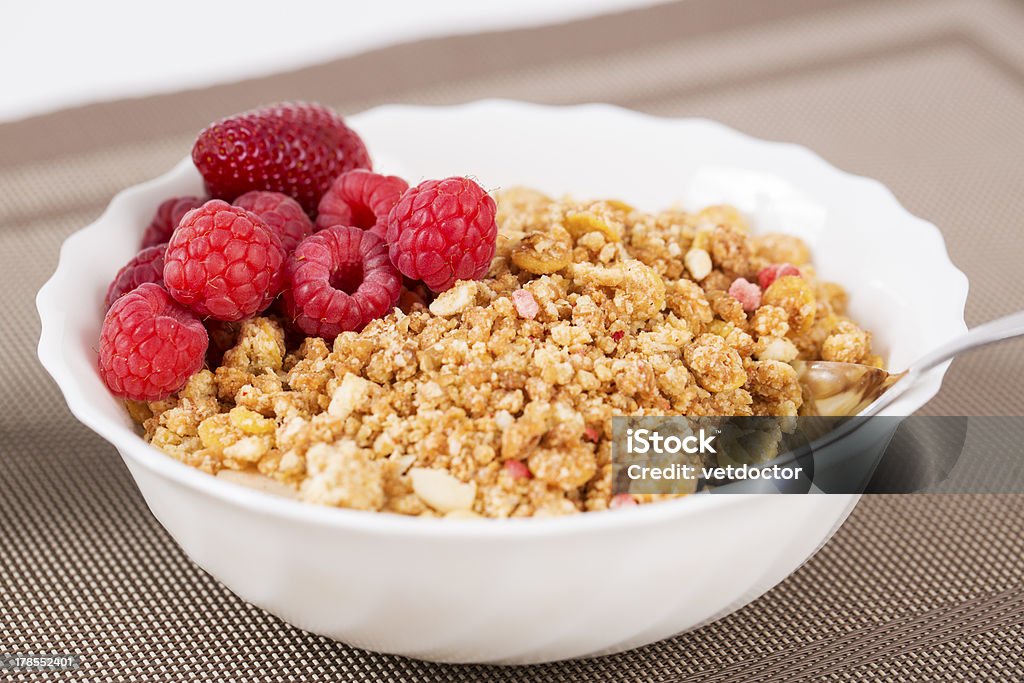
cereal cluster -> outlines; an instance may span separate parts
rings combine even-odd
[[[496,254],[484,279],[462,280],[439,294],[404,291],[399,307],[357,331],[342,331],[331,344],[313,336],[291,344],[279,319],[267,315],[224,325],[210,338],[224,358],[193,375],[179,393],[163,401],[128,403],[148,442],[189,465],[309,502],[410,515],[510,517],[562,515],[649,502],[654,496],[627,500],[611,496],[611,416],[616,415],[797,415],[803,401],[793,360],[822,359],[882,365],[871,351],[870,335],[845,317],[846,295],[838,285],[818,280],[805,243],[783,234],[751,235],[741,215],[728,206],[646,213],[616,201],[553,200],[532,190],[512,189],[498,195]]]

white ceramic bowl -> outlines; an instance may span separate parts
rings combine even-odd
[[[37,296],[42,325],[39,354],[77,418],[117,447],[154,514],[195,562],[241,597],[302,628],[367,649],[440,661],[525,663],[602,654],[640,646],[714,620],[756,598],[791,573],[831,536],[856,503],[856,495],[785,496],[746,495],[700,496],[632,509],[555,519],[497,520],[433,520],[321,507],[273,497],[208,476],[149,447],[136,433],[121,404],[106,391],[94,369],[104,290],[119,266],[133,256],[143,227],[160,201],[169,196],[201,192],[201,178],[187,159],[164,176],[120,192],[97,221],[71,236],[62,247],[58,270]],[[850,289],[852,315],[876,333],[877,344],[894,367],[902,367],[934,346],[963,332],[967,279],[949,261],[938,229],[906,212],[880,183],[840,172],[803,147],[757,140],[710,121],[659,119],[603,105],[554,108],[497,100],[443,108],[387,106],[351,117],[381,169],[410,179],[472,174],[489,188],[525,183],[555,194],[619,198],[651,210],[682,201],[690,207],[728,200],[750,215],[757,230],[783,229],[809,240],[819,272]],[[887,415],[909,415],[938,391],[940,372],[893,404]]]

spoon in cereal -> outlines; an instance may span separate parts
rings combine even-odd
[[[804,405],[800,414],[815,416],[859,416],[868,417],[876,415],[902,395],[930,370],[960,354],[993,343],[1024,335],[1024,311],[1019,311],[976,327],[931,352],[902,372],[890,373],[875,367],[860,364],[829,361],[794,362],[804,394]]]

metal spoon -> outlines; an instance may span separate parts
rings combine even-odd
[[[804,393],[804,404],[801,415],[840,416],[857,415],[867,417],[878,414],[916,383],[924,374],[961,353],[993,343],[1024,335],[1024,311],[1020,311],[978,326],[926,355],[901,373],[889,373],[880,369],[860,364],[826,361],[794,362]]]

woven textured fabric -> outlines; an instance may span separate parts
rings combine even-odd
[[[3,274],[4,349],[0,378],[0,653],[80,652],[82,668],[61,675],[0,671],[0,681],[77,679],[95,681],[327,681],[350,680],[467,681],[937,681],[1024,680],[1024,495],[867,496],[830,543],[789,579],[741,611],[691,633],[617,656],[523,668],[436,665],[370,653],[304,633],[241,601],[188,561],[148,511],[115,451],[74,420],[34,357],[39,325],[31,302],[52,270],[63,238],[96,217],[117,190],[163,172],[187,153],[194,131],[213,118],[263,102],[293,98],[319,99],[347,113],[385,102],[454,103],[492,95],[555,103],[607,101],[658,114],[712,117],[757,136],[805,143],[842,168],[882,179],[910,209],[940,226],[953,259],[972,280],[967,315],[969,325],[1024,307],[1018,267],[1024,260],[1024,193],[1020,192],[1020,160],[1024,158],[1024,5],[1015,0],[925,0],[902,2],[684,0],[676,3],[557,26],[428,41],[390,48],[288,74],[198,91],[87,107],[0,126],[0,270]],[[1010,343],[957,361],[926,414],[1018,415],[1024,376],[1024,345]]]

